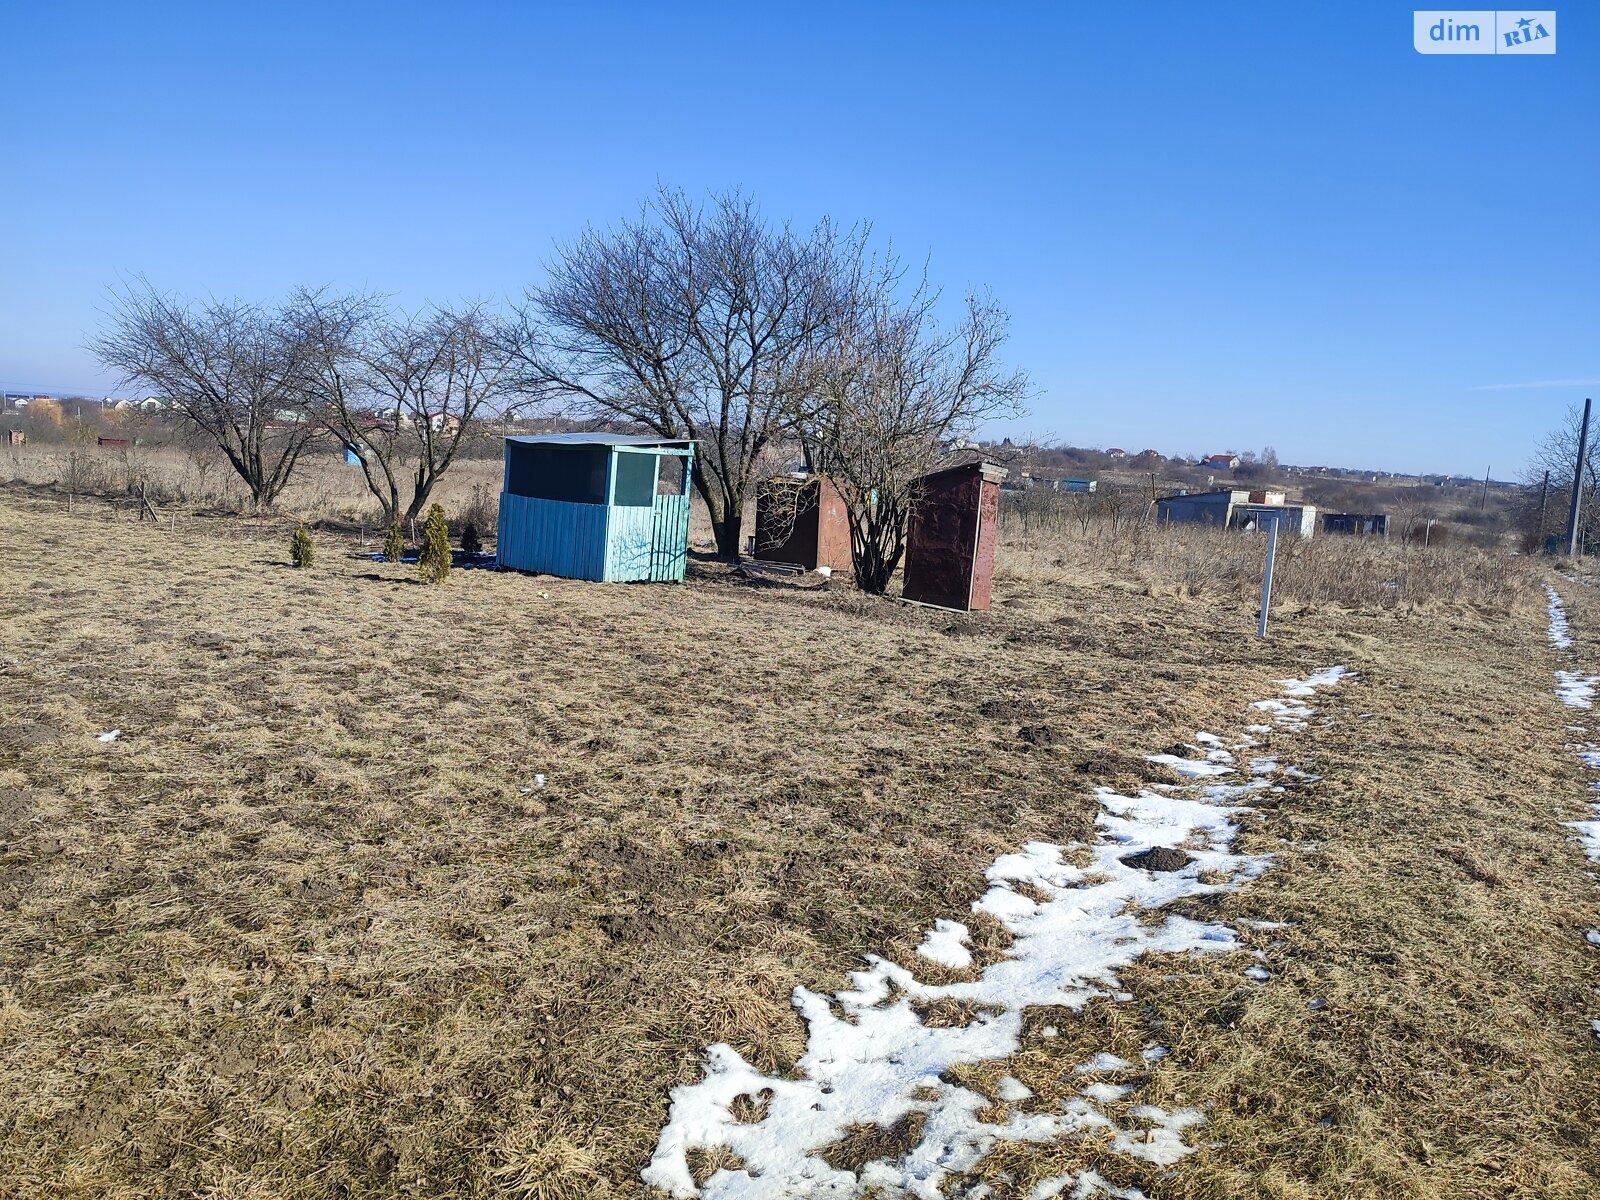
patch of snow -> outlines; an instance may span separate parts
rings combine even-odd
[[[1169,795],[1147,790],[1130,796],[1099,787],[1098,839],[1091,847],[1032,842],[995,860],[985,873],[989,888],[972,907],[999,920],[1013,937],[1008,951],[973,980],[931,985],[900,964],[874,954],[849,975],[849,986],[829,996],[799,987],[792,1000],[807,1027],[806,1047],[790,1072],[766,1076],[724,1042],[706,1048],[704,1078],[672,1089],[670,1113],[642,1180],[677,1197],[744,1200],[800,1196],[847,1196],[866,1188],[936,1200],[953,1177],[972,1171],[1000,1142],[1047,1142],[1112,1134],[1117,1152],[1165,1167],[1190,1151],[1182,1135],[1202,1114],[1143,1106],[1131,1114],[1149,1127],[1120,1130],[1086,1093],[1049,1112],[1011,1112],[1002,1123],[982,1119],[992,1099],[949,1079],[955,1066],[1004,1060],[1019,1050],[1025,1009],[1039,1005],[1079,1011],[1098,998],[1131,999],[1118,985],[1118,973],[1144,955],[1228,951],[1240,948],[1232,928],[1166,911],[1175,901],[1230,889],[1268,869],[1270,858],[1240,854],[1231,846],[1243,800],[1268,784],[1256,781],[1175,785]],[[891,1126],[914,1113],[924,1118],[918,1143],[899,1157],[871,1162],[855,1173],[832,1167],[817,1154],[855,1125]],[[1283,683],[1285,700],[1257,703],[1278,728],[1300,728],[1312,710],[1303,698],[1347,675],[1335,668]],[[965,954],[966,925],[941,918],[918,949],[921,956],[953,966]],[[698,1187],[688,1165],[691,1150],[722,1146],[742,1160],[741,1168],[717,1170]],[[1161,873],[1132,866],[1122,860],[1154,847],[1181,847],[1191,860],[1182,870]],[[921,1014],[941,999],[964,1002],[975,1015],[962,1026],[929,1026]],[[1233,770],[1217,762],[1156,755],[1192,780],[1212,780]],[[1114,1189],[1090,1172],[1067,1177],[1074,1197],[1140,1195]],[[760,1121],[740,1122],[730,1109],[739,1096],[770,1096]],[[1127,1069],[1132,1063],[1103,1053],[1077,1069],[1081,1073]],[[1002,1100],[1028,1090],[1009,1076],[998,1088]],[[1152,1045],[1140,1055],[1149,1064],[1166,1057],[1166,1047]],[[1086,850],[1088,862],[1080,868],[1065,857]]]
[[[1008,1076],[1000,1080],[996,1089],[996,1098],[1008,1102],[1019,1102],[1033,1096],[1034,1092],[1015,1078]]]
[[[1590,929],[1586,934],[1586,939],[1589,944],[1593,945],[1600,946],[1600,930]]]
[[[927,933],[917,952],[924,957],[945,966],[958,969],[971,966],[972,954],[965,944],[969,936],[969,928],[962,922],[941,918],[936,920],[935,927]]]
[[[1583,846],[1588,857],[1593,861],[1600,862],[1600,819],[1595,820],[1566,822],[1567,826],[1577,831],[1579,840]]]
[[[1548,637],[1550,644],[1559,649],[1569,649],[1573,644],[1563,604],[1554,588],[1546,583],[1545,588],[1547,593]]]
[[[1126,1069],[1134,1066],[1131,1062],[1113,1054],[1101,1052],[1085,1063],[1079,1065],[1074,1068],[1074,1074],[1084,1074],[1100,1072],[1113,1072]]]
[[[1114,1141],[1113,1149],[1122,1154],[1147,1161],[1159,1166],[1171,1166],[1194,1150],[1182,1140],[1184,1129],[1204,1121],[1203,1113],[1191,1108],[1170,1112],[1152,1104],[1135,1107],[1131,1115],[1136,1119],[1150,1121],[1149,1127],[1143,1130],[1120,1130]]]
[[[1258,982],[1268,982],[1271,978],[1271,972],[1265,968],[1258,965],[1254,965],[1246,969],[1244,973],[1248,978]]]
[[[1600,676],[1588,675],[1578,671],[1556,670],[1555,675],[1558,685],[1555,692],[1563,704],[1579,708],[1591,708],[1596,686],[1600,681]]]
[[[1148,761],[1169,767],[1178,773],[1188,778],[1210,778],[1232,773],[1232,766],[1207,760],[1196,760],[1165,753],[1145,756]]]
[[[98,735],[96,740],[102,743],[109,743],[118,739],[121,735],[122,731],[118,728],[102,734]]]
[[[1303,699],[1313,696],[1320,688],[1335,686],[1352,673],[1343,666],[1331,666],[1302,679],[1288,679],[1278,681],[1283,688],[1283,694],[1288,697]]]
[[[1087,1085],[1082,1090],[1082,1094],[1091,1099],[1104,1103],[1112,1102],[1123,1099],[1134,1091],[1132,1085],[1116,1084],[1098,1081]]]
[[[1089,1169],[1038,1182],[1028,1194],[1030,1200],[1096,1200],[1103,1196],[1110,1200],[1147,1200],[1146,1194],[1137,1188],[1123,1188],[1112,1184],[1096,1172]]]

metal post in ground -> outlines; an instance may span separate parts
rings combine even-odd
[[[1280,518],[1274,517],[1270,520],[1265,566],[1263,578],[1261,603],[1258,624],[1258,636],[1262,638],[1266,636],[1276,549]]]
[[[1568,558],[1574,558],[1578,555],[1579,539],[1579,523],[1581,512],[1581,497],[1591,410],[1591,399],[1586,397],[1578,443],[1569,508],[1567,535]]]

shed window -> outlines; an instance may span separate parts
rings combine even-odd
[[[508,447],[507,491],[513,495],[570,503],[605,504],[607,447],[596,445],[560,445],[509,442]]]
[[[658,468],[656,494],[662,496],[681,496],[685,494],[685,480],[687,459],[680,456],[663,456],[658,459]]]
[[[656,487],[656,456],[651,454],[620,452],[615,455],[615,475],[614,504],[618,506],[647,507],[653,504]]]

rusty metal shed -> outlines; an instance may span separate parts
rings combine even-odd
[[[853,569],[850,529],[846,505],[833,481],[817,476],[773,480],[757,496],[753,557],[760,561],[790,564],[810,571],[822,566],[843,573]]]
[[[1007,476],[1005,468],[990,462],[976,461],[928,474],[920,480],[909,520],[902,598],[918,603],[959,610],[987,610],[991,601],[1000,484]]]

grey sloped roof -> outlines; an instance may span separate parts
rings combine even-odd
[[[654,436],[619,434],[603,432],[587,433],[566,433],[543,435],[515,435],[507,437],[507,441],[528,444],[565,445],[644,446],[689,446],[694,444],[694,439],[677,439]]]

